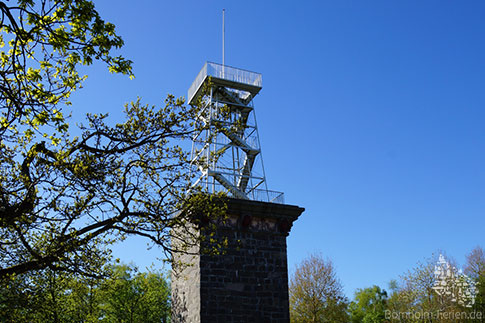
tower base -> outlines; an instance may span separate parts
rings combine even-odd
[[[216,226],[215,239],[227,239],[227,245],[221,253],[216,255],[200,254],[176,254],[176,260],[187,265],[172,270],[172,322],[204,323],[209,322],[289,322],[288,277],[286,239],[293,223],[305,209],[295,206],[235,199],[228,199],[227,220]],[[199,251],[204,246],[198,246]]]

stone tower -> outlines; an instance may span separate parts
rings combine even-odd
[[[202,254],[195,255],[181,254],[176,259],[190,265],[180,271],[172,273],[172,322],[208,323],[213,322],[289,322],[288,275],[287,264],[286,239],[293,223],[304,210],[296,206],[238,199],[228,199],[227,224],[218,226],[216,238],[226,238],[228,243],[223,253],[214,256]]]
[[[211,255],[199,252],[207,247],[202,241],[188,254],[176,254],[176,260],[186,265],[172,270],[172,321],[196,323],[223,322],[289,322],[288,276],[286,239],[294,222],[305,209],[283,203],[283,194],[267,190],[252,100],[262,88],[262,78],[260,74],[213,63],[206,63],[189,89],[188,100],[190,104],[202,104],[202,110],[197,121],[205,125],[204,131],[195,135],[191,163],[200,174],[194,184],[208,193],[225,192],[231,197],[226,200],[227,214],[225,221],[215,223],[214,238],[228,242],[221,254]],[[200,224],[192,226],[195,234],[204,234],[204,228]]]

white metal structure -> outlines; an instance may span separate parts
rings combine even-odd
[[[196,134],[193,139],[192,156],[191,164],[197,169],[200,175],[193,185],[198,185],[210,192],[225,191],[235,198],[246,199],[278,203],[284,203],[283,193],[271,191],[267,189],[256,121],[254,112],[253,99],[262,88],[262,78],[261,74],[213,63],[207,62],[203,67],[194,81],[188,91],[188,102],[193,105],[200,104],[202,108],[197,120],[198,126],[204,126],[204,130]]]

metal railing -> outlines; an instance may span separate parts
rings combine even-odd
[[[247,194],[250,199],[252,200],[266,202],[281,204],[284,204],[284,193],[275,191],[260,189],[256,189]]]
[[[264,202],[274,203],[279,204],[285,204],[284,193],[282,192],[268,190],[262,189],[255,189],[245,194],[246,194],[249,200]],[[225,191],[227,192],[227,189],[220,184],[212,181],[209,183],[203,180],[197,184],[203,189],[207,189],[207,192],[210,193]],[[229,196],[233,196],[229,191],[228,194]]]
[[[211,62],[206,62],[202,68],[194,81],[190,87],[188,91],[188,97],[189,103],[201,85],[208,76],[216,78],[223,79],[228,81],[235,82],[261,88],[262,86],[262,74],[249,71],[219,64]]]

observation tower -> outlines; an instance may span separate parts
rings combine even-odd
[[[196,129],[203,129],[194,135],[192,148],[191,165],[198,174],[192,186],[199,186],[211,193],[225,191],[228,195],[238,199],[277,203],[284,203],[283,193],[268,190],[264,170],[258,131],[254,109],[253,98],[262,90],[262,75],[257,73],[207,61],[188,90],[188,100],[189,104],[201,106],[201,110],[196,120]]]
[[[188,103],[200,107],[195,121],[198,132],[194,134],[191,163],[195,175],[193,184],[209,193],[227,191],[225,218],[219,219],[211,216],[210,212],[206,214],[209,221],[197,221],[178,228],[178,238],[171,241],[177,250],[177,241],[190,241],[195,236],[209,237],[195,242],[188,252],[182,250],[174,253],[174,262],[172,266],[172,323],[250,322],[290,322],[288,285],[287,246],[286,238],[289,234],[293,224],[304,210],[297,206],[284,204],[283,194],[267,190],[253,100],[263,87],[261,74],[214,63],[206,62],[188,91]],[[223,252],[211,255],[203,250],[212,250],[214,244],[210,241],[224,241]]]

